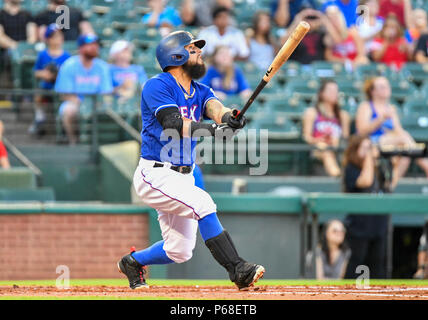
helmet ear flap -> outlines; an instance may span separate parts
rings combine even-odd
[[[183,64],[188,61],[189,56],[189,52],[188,54],[187,50],[183,49],[180,53],[176,53],[171,55],[171,59],[174,61],[178,63],[183,63]]]

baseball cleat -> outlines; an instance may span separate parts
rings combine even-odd
[[[146,271],[144,266],[140,264],[132,257],[131,253],[124,256],[117,264],[119,272],[124,274],[128,278],[130,289],[142,289],[149,288],[149,285],[145,281],[144,275]]]
[[[245,263],[246,275],[241,275],[240,280],[236,281],[235,282],[235,283],[240,291],[244,291],[250,289],[248,288],[253,287],[256,282],[261,278],[262,278],[265,272],[265,268],[263,266],[254,264]]]

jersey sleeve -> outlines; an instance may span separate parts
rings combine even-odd
[[[150,79],[145,85],[142,92],[142,98],[151,112],[156,116],[159,110],[169,107],[178,107],[177,103],[174,97],[172,89],[163,81],[159,79]]]
[[[208,120],[210,120],[210,118],[205,115],[206,105],[208,102],[209,101],[214,99],[219,100],[216,96],[213,89],[206,86],[203,86],[204,90],[202,109],[202,111],[203,119]]]

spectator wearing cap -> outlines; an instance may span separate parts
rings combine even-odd
[[[91,34],[89,35],[82,35],[78,37],[79,54],[71,57],[64,62],[59,71],[55,87],[55,91],[62,94],[63,102],[59,108],[59,112],[68,140],[69,144],[75,144],[77,141],[75,130],[75,121],[77,117],[80,105],[86,95],[101,94],[107,94],[113,92],[112,80],[108,63],[98,58],[99,52],[99,38],[95,35]]]
[[[39,29],[38,38],[43,41],[45,30],[52,23],[65,23],[64,18],[64,14],[68,12],[69,21],[63,29],[64,37],[65,41],[76,41],[81,34],[93,34],[94,31],[89,21],[86,19],[81,10],[67,5],[68,11],[62,10],[60,6],[66,5],[66,0],[50,0],[46,9],[35,16],[35,21]]]
[[[4,130],[2,121],[0,121],[0,168],[7,169],[11,168],[10,167],[10,163],[8,158],[8,154],[6,149],[3,143],[3,132]]]
[[[36,79],[40,80],[39,84],[41,89],[52,90],[54,87],[58,71],[60,67],[71,55],[63,49],[64,38],[62,30],[55,24],[51,24],[46,28],[44,36],[47,48],[39,53],[34,68]],[[46,120],[46,115],[44,111],[49,103],[52,103],[52,96],[48,95],[35,95],[35,119],[29,129],[29,133],[40,135],[44,133],[44,129],[43,127]]]
[[[154,27],[159,28],[161,34],[165,35],[169,33],[176,27],[180,26],[182,23],[179,13],[176,9],[170,6],[166,6],[166,0],[148,0],[147,4],[152,11],[148,13],[142,17],[142,23],[150,27]]]
[[[134,47],[132,43],[124,40],[115,41],[109,51],[109,58],[111,62],[110,66],[110,70],[113,83],[114,91],[118,97],[126,100],[136,95],[138,89],[142,89],[143,85],[147,80],[147,76],[143,67],[138,65],[131,64],[133,56],[133,51]]]
[[[221,45],[229,47],[233,58],[239,60],[246,60],[249,56],[250,52],[244,33],[237,28],[231,25],[231,15],[232,11],[226,7],[217,7],[213,12],[213,18],[214,24],[201,30],[198,38],[206,40],[206,45],[204,48],[203,54],[210,57],[214,52],[215,48]]]
[[[36,25],[30,12],[22,9],[20,0],[6,0],[3,8],[0,12],[0,47],[6,49],[15,49],[20,41],[25,41],[29,43],[35,43],[37,39]]]

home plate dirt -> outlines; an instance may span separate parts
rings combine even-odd
[[[53,286],[14,286],[0,286],[0,297],[5,296],[26,297],[30,296],[45,297],[57,297],[78,296],[83,298],[90,296],[92,297],[97,296],[104,298],[112,297],[145,297],[151,299],[155,299],[160,297],[188,299],[206,299],[255,300],[261,299],[276,300],[316,300],[320,299],[327,300],[428,300],[428,287],[392,286],[372,286],[366,289],[359,289],[355,286],[348,285],[342,286],[262,286],[254,287],[247,291],[239,291],[233,286],[154,286],[136,291],[122,286],[74,286],[68,289],[60,289]]]

